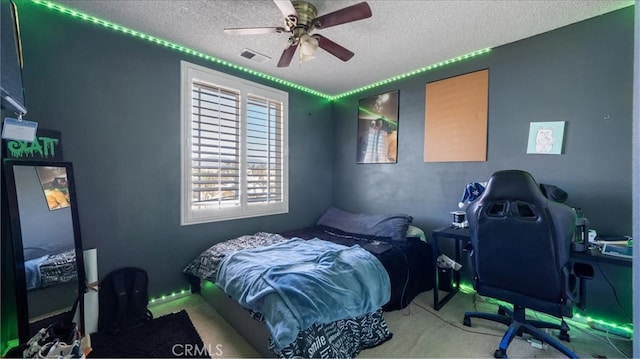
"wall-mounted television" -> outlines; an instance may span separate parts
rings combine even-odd
[[[1,19],[0,38],[1,45],[0,60],[1,67],[0,76],[0,84],[1,108],[6,110],[24,114],[26,113],[25,98],[22,77],[22,50],[20,38],[18,15],[17,9],[15,3],[11,0],[0,0],[0,21]]]

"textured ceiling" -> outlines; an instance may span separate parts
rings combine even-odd
[[[374,14],[371,18],[314,31],[353,51],[356,55],[346,63],[319,49],[315,59],[302,63],[297,62],[297,53],[289,67],[277,69],[276,64],[287,43],[289,33],[238,36],[224,34],[222,29],[234,27],[283,27],[283,17],[275,3],[270,0],[56,0],[54,2],[87,14],[196,50],[203,53],[331,95],[335,95],[472,52],[509,43],[634,4],[633,0],[604,1],[598,0],[565,1],[537,0],[479,0],[451,1],[367,0]],[[319,16],[361,2],[358,0],[307,0],[316,7]],[[268,61],[261,63],[246,59],[238,54],[245,48],[270,57]]]

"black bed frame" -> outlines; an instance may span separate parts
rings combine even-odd
[[[263,358],[272,358],[276,356],[268,347],[269,333],[265,324],[251,317],[249,311],[241,306],[238,302],[229,297],[214,283],[206,281],[206,285],[202,285],[200,279],[189,275],[192,293],[198,293],[229,323]]]

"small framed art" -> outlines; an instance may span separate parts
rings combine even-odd
[[[552,122],[531,122],[530,124],[527,151],[528,154],[554,154],[558,155],[562,153],[563,139],[564,135],[565,121],[554,121]]]

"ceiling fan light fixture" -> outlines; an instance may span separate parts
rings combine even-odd
[[[315,38],[307,34],[303,34],[300,38],[299,43],[300,41],[300,62],[304,62],[315,58],[315,54],[318,48],[318,40]]]
[[[353,52],[319,34],[309,35],[315,29],[323,29],[372,17],[371,7],[364,1],[317,17],[317,10],[314,5],[304,0],[273,0],[284,17],[284,27],[257,27],[235,28],[225,28],[224,32],[231,35],[251,35],[275,33],[290,32],[288,46],[284,49],[276,67],[288,67],[298,48],[301,63],[315,58],[315,54],[319,46],[325,51],[343,61],[347,61],[354,56]]]

